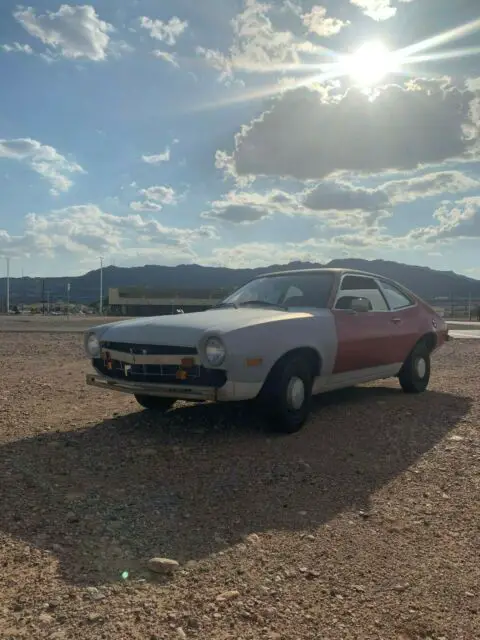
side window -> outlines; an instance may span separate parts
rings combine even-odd
[[[346,290],[350,291],[355,290],[378,290],[378,286],[375,280],[372,278],[361,276],[348,276],[348,275],[343,278],[341,286],[341,291]]]
[[[384,297],[376,281],[372,278],[365,276],[352,276],[348,275],[343,278],[335,307],[339,309],[351,308],[346,306],[349,301],[344,299],[349,297],[351,305],[351,299],[361,297],[369,300],[371,307],[371,311],[389,311],[388,307]]]
[[[389,305],[392,310],[396,310],[404,308],[412,305],[415,302],[409,297],[392,284],[383,281],[381,282],[384,293]]]

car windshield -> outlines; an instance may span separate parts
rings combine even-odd
[[[327,308],[333,285],[333,273],[298,273],[272,276],[260,277],[249,282],[228,297],[222,302],[221,306],[231,305],[236,307],[252,305],[278,306],[285,308],[295,307],[312,308]]]

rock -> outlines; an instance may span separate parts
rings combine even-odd
[[[260,538],[256,533],[252,533],[248,535],[247,535],[245,539],[247,543],[252,544],[259,544],[260,542]]]
[[[48,640],[67,640],[67,636],[65,631],[60,630],[54,632],[50,635],[48,636]]]
[[[231,590],[218,595],[216,599],[218,602],[222,602],[232,600],[240,596],[240,595],[239,591],[235,590]]]
[[[180,565],[177,561],[169,558],[153,557],[148,562],[148,567],[152,572],[165,575],[170,575],[179,569]]]
[[[42,625],[48,625],[52,624],[55,620],[54,617],[46,613],[42,613],[39,617],[39,620]]]
[[[467,591],[466,590],[465,595],[466,597],[473,598],[475,597],[475,594],[473,592]]]
[[[360,593],[364,593],[366,590],[364,586],[360,585],[353,585],[352,589],[353,588],[356,591]]]
[[[459,442],[464,440],[465,439],[461,436],[457,435],[453,435],[448,438],[450,441]]]
[[[178,627],[176,630],[177,637],[185,640],[187,639],[187,635],[186,633],[182,627]]]
[[[407,590],[410,586],[410,584],[408,583],[405,583],[401,584],[396,584],[393,588],[393,590],[399,592],[403,592]]]
[[[103,619],[101,614],[93,612],[87,615],[87,620],[91,623],[93,623],[101,621]]]

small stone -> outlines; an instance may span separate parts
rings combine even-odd
[[[459,442],[464,440],[465,439],[461,436],[457,435],[453,435],[448,438],[450,441]]]
[[[48,636],[48,640],[65,640],[67,639],[66,632],[61,630],[53,632],[51,635]]]
[[[353,585],[353,589],[358,592],[363,593],[365,592],[365,587],[361,585]]]
[[[252,533],[248,535],[247,535],[245,539],[249,544],[256,544],[260,543],[260,538],[256,533]]]
[[[218,595],[216,599],[218,602],[222,602],[232,600],[240,596],[240,595],[239,591],[235,590],[231,590]]]
[[[54,617],[46,613],[42,613],[39,617],[39,620],[42,625],[48,625],[52,624],[55,620]]]
[[[185,640],[187,639],[187,635],[183,628],[182,627],[178,627],[176,630],[177,637],[182,639]]]
[[[315,537],[313,534],[309,534],[311,535],[307,535],[307,539],[310,541],[315,541],[316,538]]]
[[[87,615],[87,620],[91,623],[93,623],[98,622],[102,620],[102,618],[101,614],[93,612]]]
[[[473,598],[475,597],[475,594],[474,593],[470,591],[466,591],[465,594],[466,597]]]
[[[398,584],[393,587],[393,590],[398,592],[402,592],[407,590],[410,586],[410,584],[409,583],[406,583],[402,584]]]
[[[172,559],[157,557],[153,557],[148,562],[148,567],[152,572],[165,575],[170,575],[179,569],[180,566],[178,562]]]

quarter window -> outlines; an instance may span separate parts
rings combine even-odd
[[[372,278],[361,276],[348,276],[348,275],[343,278],[341,286],[341,290],[378,290],[378,286],[375,280]]]
[[[382,288],[389,305],[392,310],[396,310],[404,308],[410,306],[414,304],[412,300],[405,294],[392,284],[382,281]]]

